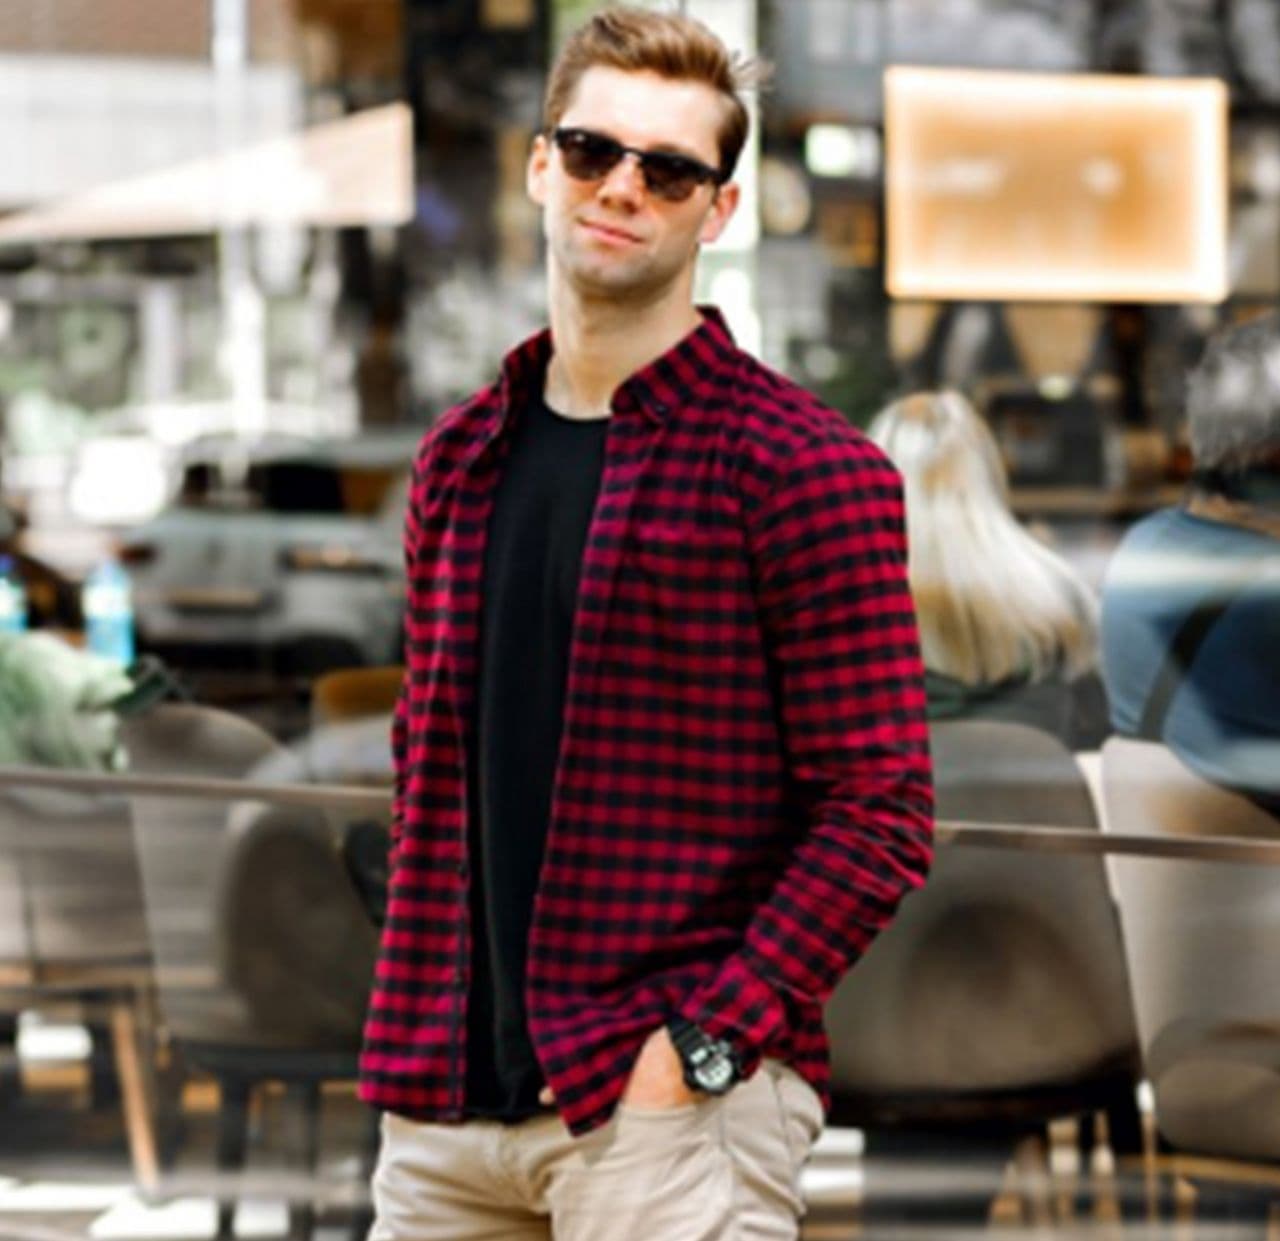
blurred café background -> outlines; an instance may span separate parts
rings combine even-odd
[[[401,519],[413,449],[436,415],[490,379],[503,352],[545,319],[541,231],[523,179],[548,65],[562,35],[600,5],[572,0],[0,0],[0,1034],[0,1238],[362,1235],[372,1128],[351,1080],[385,882],[390,717],[402,656]],[[700,265],[699,298],[722,306],[739,341],[865,427],[891,401],[922,389],[964,392],[999,446],[1012,513],[1096,592],[1129,525],[1182,496],[1192,468],[1185,418],[1185,379],[1211,334],[1280,303],[1280,5],[1261,0],[685,0],[679,7],[776,66],[740,170],[745,208]],[[1280,1237],[1280,992],[1275,821],[1161,766],[1158,784],[1187,814],[1172,825],[1129,787],[1106,787],[1125,754],[1000,721],[937,724],[941,818],[988,830],[949,833],[914,917],[832,1000],[838,1110],[806,1180],[809,1238],[897,1236]],[[1028,825],[1069,830],[1053,851],[1019,829]],[[1197,853],[1187,834],[1229,842]]]

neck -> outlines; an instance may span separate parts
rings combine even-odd
[[[668,351],[698,326],[702,317],[692,303],[690,289],[685,285],[642,303],[631,299],[593,298],[565,288],[552,271],[550,282],[551,327],[554,352],[547,370],[545,393],[548,404],[565,416],[587,418],[609,416],[613,394],[624,381]]]

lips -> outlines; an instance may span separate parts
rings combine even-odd
[[[581,225],[590,232],[603,240],[619,244],[634,244],[639,242],[640,238],[624,229],[600,221],[584,220]]]

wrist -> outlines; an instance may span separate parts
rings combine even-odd
[[[713,1038],[698,1025],[679,1015],[668,1018],[666,1029],[681,1065],[685,1084],[691,1090],[713,1095],[726,1094],[742,1077],[742,1070],[738,1058],[731,1045],[725,1040]]]
[[[711,1035],[728,1041],[735,1050],[743,1081],[753,1076],[766,1054],[776,1054],[787,1045],[787,1033],[791,1025],[787,1009],[777,991],[765,979],[765,962],[749,962],[741,951],[725,959],[717,972],[685,996],[671,1011],[699,1025]]]

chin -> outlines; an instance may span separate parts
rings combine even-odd
[[[618,298],[649,293],[655,286],[655,282],[645,274],[615,270],[583,269],[573,273],[572,284],[585,294],[604,295]]]
[[[571,283],[583,292],[649,301],[659,296],[678,282],[682,269],[658,270],[649,265],[580,263],[569,270]]]

